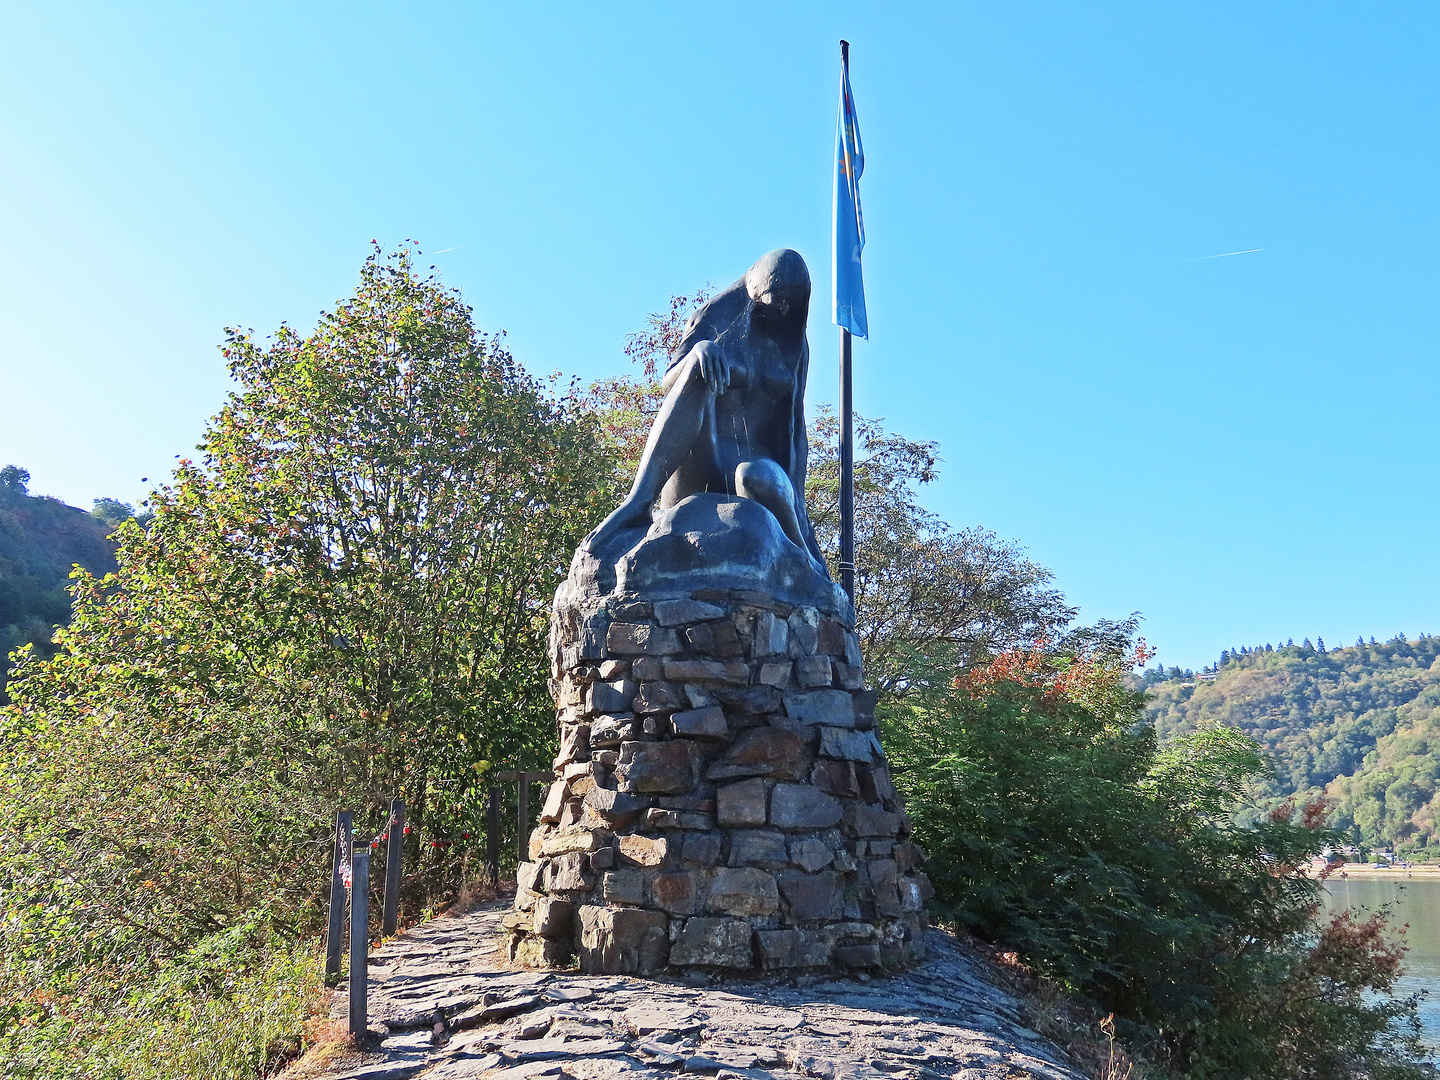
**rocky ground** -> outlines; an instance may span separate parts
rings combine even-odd
[[[292,1075],[321,1080],[460,1080],[473,1077],[494,1080],[644,1080],[693,1073],[722,1080],[932,1080],[941,1076],[975,1080],[1079,1080],[1061,1051],[1026,1027],[1017,1001],[988,981],[983,970],[943,931],[930,932],[928,959],[906,974],[881,978],[811,978],[702,983],[515,969],[503,961],[501,920],[506,905],[491,905],[466,914],[439,918],[407,932],[372,953],[369,998],[374,1048],[300,1063]],[[332,1003],[332,1017],[343,1023],[349,1003],[342,992]]]

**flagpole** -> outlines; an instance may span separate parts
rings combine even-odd
[[[848,328],[840,326],[840,420],[839,445],[840,477],[839,508],[839,568],[842,587],[853,606],[855,570],[853,479],[852,335]],[[840,42],[843,71],[848,74],[849,43],[843,38]]]

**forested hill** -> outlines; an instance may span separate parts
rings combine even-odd
[[[1274,758],[1276,795],[1326,793],[1334,803],[1332,823],[1353,829],[1363,842],[1440,855],[1440,638],[1423,635],[1413,642],[1402,637],[1326,651],[1323,641],[1226,653],[1212,671],[1147,673],[1141,684],[1151,696],[1148,710],[1162,739],[1212,722],[1236,727],[1255,737]]]
[[[72,565],[78,563],[98,575],[116,570],[112,544],[105,538],[125,517],[131,516],[131,507],[113,500],[97,500],[94,514],[71,506],[53,498],[28,494],[28,471],[11,465],[0,470],[0,703],[5,702],[4,691],[10,651],[29,641],[48,646],[55,627],[69,622],[70,598],[66,590]]]

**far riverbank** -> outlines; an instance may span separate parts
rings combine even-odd
[[[1354,864],[1346,863],[1331,871],[1329,878],[1351,879],[1405,880],[1423,878],[1440,880],[1440,864],[1417,864],[1409,866],[1381,866],[1366,864]],[[1320,870],[1316,867],[1312,867],[1307,870],[1309,876],[1319,876]]]

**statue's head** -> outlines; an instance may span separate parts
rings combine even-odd
[[[768,323],[781,323],[798,319],[802,327],[807,316],[811,287],[810,277],[804,259],[792,249],[777,249],[761,257],[745,274],[746,290],[752,302],[753,317]]]

